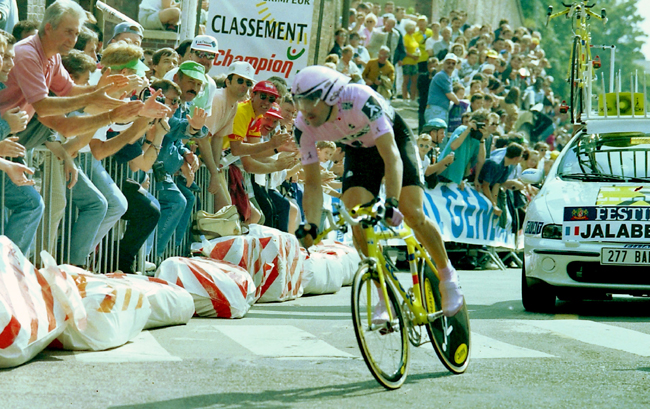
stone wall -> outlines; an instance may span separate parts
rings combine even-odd
[[[491,24],[494,29],[496,29],[499,21],[504,18],[509,19],[511,27],[515,28],[523,24],[523,18],[520,0],[501,0],[497,1],[485,0],[433,0],[432,13],[434,19],[438,19],[442,15],[448,16],[451,10],[464,10],[468,12],[468,24]]]

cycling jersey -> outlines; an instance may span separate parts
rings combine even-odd
[[[327,122],[318,127],[308,126],[300,112],[296,118],[294,130],[294,135],[302,156],[302,164],[307,165],[319,162],[316,146],[316,141],[325,140],[339,142],[358,148],[368,148],[376,146],[375,140],[380,136],[393,131],[393,124],[395,117],[395,111],[386,100],[368,86],[356,84],[348,84],[342,91],[337,105],[338,112],[336,120]]]

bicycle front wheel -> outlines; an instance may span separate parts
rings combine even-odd
[[[576,123],[580,120],[580,116],[583,109],[583,93],[584,87],[583,80],[584,78],[582,61],[585,57],[583,54],[581,44],[581,38],[577,35],[574,39],[573,46],[571,70],[570,82],[571,92],[571,119],[572,123]]]
[[[435,351],[442,363],[451,373],[458,374],[465,372],[469,364],[470,354],[470,326],[467,308],[464,302],[462,309],[452,317],[443,316],[426,325],[426,329]],[[419,276],[423,303],[426,311],[430,314],[442,310],[441,298],[439,290],[439,280],[428,264],[424,263],[424,267],[420,269]]]
[[[362,265],[355,277],[352,288],[352,315],[355,332],[361,353],[373,377],[383,386],[388,389],[395,389],[400,388],[407,376],[409,357],[409,341],[405,323],[401,314],[399,302],[391,286],[387,283],[388,300],[382,302],[383,296],[380,296],[380,284],[377,271],[367,265]],[[381,304],[392,310],[392,321],[380,320],[380,313],[383,309],[379,310]]]

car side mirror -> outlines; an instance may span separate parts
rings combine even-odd
[[[530,184],[537,184],[542,182],[544,178],[544,171],[540,169],[525,169],[522,173],[520,178],[522,182]]]

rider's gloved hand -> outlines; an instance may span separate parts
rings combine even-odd
[[[313,244],[313,240],[318,236],[318,226],[312,223],[307,224],[301,224],[295,232],[296,237],[297,237],[307,250]]]
[[[386,200],[386,204],[385,219],[389,224],[393,226],[397,226],[403,222],[404,216],[400,211],[398,207],[398,200],[392,197]]]

